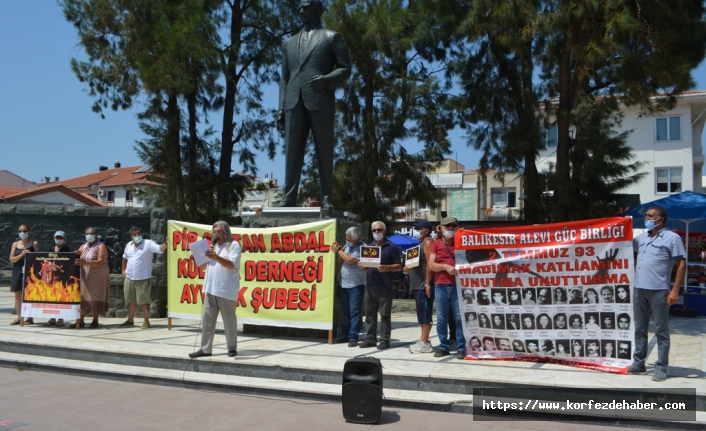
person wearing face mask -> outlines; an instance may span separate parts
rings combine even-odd
[[[203,286],[202,340],[200,349],[188,355],[192,359],[211,355],[217,319],[220,311],[223,321],[228,357],[237,357],[237,324],[236,307],[240,284],[239,272],[241,257],[241,248],[239,243],[233,239],[229,225],[224,221],[217,221],[212,228],[211,248],[205,254],[210,260],[201,267],[206,271]]]
[[[71,252],[70,248],[65,242],[65,232],[61,231],[56,231],[54,235],[54,240],[55,244],[52,249],[53,252]],[[63,327],[64,323],[64,319],[57,319],[51,318],[42,326],[50,326]]]
[[[633,298],[635,337],[634,362],[628,369],[628,374],[646,374],[645,361],[648,351],[647,344],[650,313],[654,321],[658,355],[652,381],[663,381],[667,379],[666,374],[670,344],[670,337],[668,325],[669,315],[669,307],[678,301],[680,287],[683,283],[686,270],[685,258],[686,254],[681,238],[676,234],[665,229],[667,218],[667,210],[660,206],[651,206],[647,211],[645,217],[645,227],[647,231],[633,239],[633,250],[637,253]],[[676,275],[673,284],[671,280],[672,268],[677,265]]]
[[[21,299],[23,283],[23,272],[25,257],[28,253],[39,252],[39,243],[30,239],[30,227],[26,224],[20,224],[18,231],[18,235],[19,239],[12,244],[9,258],[10,262],[13,266],[10,291],[15,293],[15,309],[18,317],[10,324],[17,325],[21,323],[20,317],[21,313]],[[24,319],[24,324],[34,324],[33,318]]]
[[[465,360],[465,345],[456,285],[455,250],[455,232],[458,225],[457,219],[453,217],[444,217],[441,222],[442,237],[434,241],[431,250],[429,264],[431,271],[435,273],[435,296],[437,303],[437,333],[439,340],[439,349],[434,356],[441,357],[449,355],[449,336],[447,330],[448,321],[452,319],[456,322],[456,332],[450,336],[456,338],[456,358]]]
[[[391,312],[393,295],[391,274],[402,269],[400,253],[398,247],[385,237],[386,227],[382,221],[375,221],[371,225],[374,241],[368,245],[380,247],[381,253],[380,265],[376,268],[367,268],[366,301],[365,311],[368,328],[366,341],[360,344],[360,348],[368,348],[376,346],[377,316],[379,311],[381,321],[380,342],[377,348],[382,350],[389,348],[391,332]]]
[[[75,252],[80,256],[76,261],[76,265],[80,266],[81,317],[77,322],[78,327],[85,328],[85,317],[90,311],[94,315],[89,328],[97,328],[99,324],[99,315],[104,315],[108,311],[109,301],[109,280],[108,251],[106,246],[98,239],[96,229],[88,228],[85,232],[86,242]]]
[[[360,258],[360,248],[362,244],[360,240],[360,230],[356,227],[351,227],[346,230],[346,244],[342,246],[336,242],[332,243],[331,250],[336,253],[337,261],[341,266],[340,274],[341,278],[341,302],[344,319],[343,336],[348,339],[348,347],[357,347],[362,321],[361,316],[362,306],[365,290],[365,271],[357,265]]]
[[[433,313],[434,293],[432,282],[433,274],[427,265],[433,242],[431,238],[432,226],[430,222],[426,220],[422,220],[413,224],[415,231],[415,238],[419,240],[422,251],[420,255],[419,265],[413,268],[403,267],[403,273],[409,274],[410,286],[414,294],[418,322],[421,328],[421,336],[419,340],[408,349],[412,354],[422,353],[433,353],[433,347],[429,340],[431,329]]]
[[[124,278],[124,289],[125,303],[128,308],[128,319],[119,327],[131,327],[135,325],[133,321],[137,305],[140,305],[143,313],[143,323],[140,329],[147,329],[151,327],[149,319],[151,280],[152,261],[154,253],[163,254],[167,247],[167,236],[163,245],[158,245],[150,239],[143,239],[141,229],[133,226],[130,230],[132,241],[126,245],[122,258],[122,274]]]

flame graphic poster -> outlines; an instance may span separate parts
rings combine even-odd
[[[79,267],[75,264],[76,254],[71,252],[58,253],[41,252],[26,254],[24,267],[22,304],[21,311],[22,317],[53,318],[80,318],[80,310]]]

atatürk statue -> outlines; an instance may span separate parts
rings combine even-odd
[[[300,14],[304,27],[300,33],[289,38],[283,43],[282,68],[277,119],[278,128],[284,131],[286,146],[286,166],[284,196],[277,206],[295,206],[304,161],[306,145],[310,130],[313,134],[317,165],[320,179],[321,199],[326,206],[332,195],[334,139],[335,88],[347,80],[351,73],[351,67],[347,49],[340,34],[323,28],[321,24],[323,5],[319,0],[303,0],[300,4]]]

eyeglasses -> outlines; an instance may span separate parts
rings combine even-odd
[[[379,233],[384,231],[384,230],[379,228],[377,229],[372,229],[372,232],[375,233]]]
[[[29,231],[27,230],[20,230],[17,232],[22,233],[29,233]]]

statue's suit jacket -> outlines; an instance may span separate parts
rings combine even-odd
[[[343,83],[351,75],[351,67],[347,49],[339,33],[321,28],[310,30],[309,36],[304,46],[300,48],[300,42],[301,34],[296,34],[285,41],[283,45],[282,60],[282,71],[280,84],[279,109],[284,111],[294,109],[301,95],[304,105],[309,110],[335,111],[335,87]],[[316,74],[331,78],[325,90],[315,90],[307,84]]]

